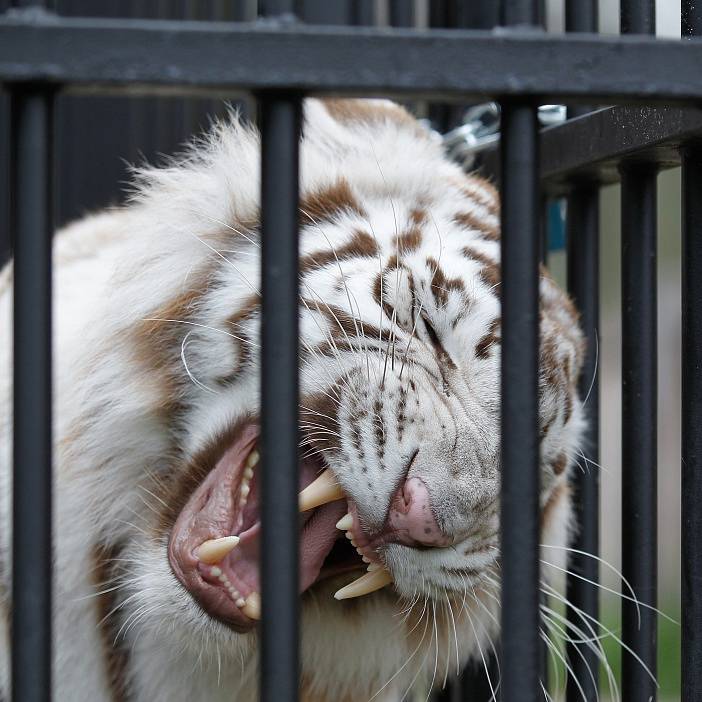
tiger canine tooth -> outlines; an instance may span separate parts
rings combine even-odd
[[[352,528],[353,524],[353,519],[352,514],[348,513],[338,521],[336,525],[336,528],[342,531],[348,531]]]
[[[334,596],[338,600],[354,598],[371,593],[384,587],[393,582],[392,577],[389,571],[385,569],[379,569],[367,573],[351,583],[337,591]]]
[[[256,592],[250,593],[241,607],[242,612],[251,619],[260,620],[261,612],[260,595]]]
[[[299,511],[304,512],[319,506],[345,497],[332,472],[331,469],[326,469],[318,478],[299,493]]]
[[[202,562],[211,565],[217,564],[239,544],[239,537],[232,535],[206,541],[199,546],[196,553],[197,558]]]

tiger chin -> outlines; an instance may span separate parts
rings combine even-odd
[[[300,582],[302,627],[301,694],[307,700],[398,699],[413,689],[437,688],[471,660],[481,665],[499,639],[499,498],[500,230],[498,197],[490,182],[467,174],[445,157],[440,144],[400,106],[377,100],[306,100],[301,144],[300,255]],[[258,389],[259,385],[259,134],[232,114],[177,161],[138,172],[128,205],[88,217],[58,232],[55,241],[55,695],[57,700],[255,700],[259,577]],[[541,537],[551,563],[562,563],[572,528],[567,477],[579,448],[585,419],[576,391],[584,344],[572,303],[543,270],[540,285]],[[11,457],[11,313],[12,265],[0,276],[0,571],[0,695],[8,693]]]

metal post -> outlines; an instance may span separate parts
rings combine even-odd
[[[597,367],[599,342],[599,192],[595,183],[575,183],[567,203],[568,288],[581,314],[581,324],[586,337],[586,356],[579,384],[580,401],[586,401],[588,427],[585,442],[582,470],[575,470],[572,479],[574,512],[577,528],[568,567],[575,575],[568,575],[566,580],[567,620],[578,630],[589,632],[599,617],[599,564],[596,558],[599,554],[599,380]],[[569,643],[566,647],[566,656],[572,671],[566,683],[568,701],[582,700],[583,691],[587,702],[599,700],[599,661],[592,647],[582,643]],[[565,0],[565,23],[567,32],[598,32],[598,0]],[[568,106],[568,118],[574,118],[587,114],[593,108],[583,105]],[[592,618],[584,621],[579,612]]]
[[[593,621],[599,620],[599,568],[596,558],[599,553],[599,378],[598,370],[599,326],[599,189],[596,183],[577,183],[568,199],[567,221],[568,269],[568,288],[581,315],[581,325],[586,337],[586,355],[579,384],[579,399],[584,402],[588,420],[581,470],[576,468],[572,479],[575,519],[578,530],[573,545],[575,550],[593,555],[589,557],[576,552],[569,557],[569,569],[580,577],[569,576],[567,580],[568,622],[581,631],[598,633]],[[573,672],[567,683],[568,700],[582,700],[581,688],[585,692],[586,702],[598,700],[599,661],[592,647],[582,643],[567,645],[567,657]],[[578,612],[588,615],[591,619],[584,618]]]
[[[622,572],[641,603],[655,607],[657,600],[657,365],[656,184],[657,171],[654,165],[626,163],[621,166],[622,257]],[[628,600],[622,600],[622,641],[639,656],[644,665],[627,652],[622,652],[622,697],[627,700],[656,700],[657,688],[644,666],[655,676],[657,624],[655,612]],[[621,33],[655,34],[655,3],[651,0],[621,0]]]
[[[702,540],[702,440],[702,315],[702,202],[700,198],[702,183],[702,146],[697,144],[684,147],[682,174],[683,206],[682,215],[683,233],[682,302],[682,432],[681,532],[682,554],[681,600],[682,624],[682,702],[691,702],[702,699]]]
[[[51,477],[51,264],[52,196],[51,169],[52,95],[29,85],[19,85],[11,93],[11,229],[14,239],[14,313],[13,514],[12,550],[13,560],[12,596],[12,643],[11,692],[14,702],[47,702],[51,697],[51,522],[52,518]]]
[[[656,415],[657,407],[656,296],[656,170],[653,165],[637,164],[622,166],[622,507],[622,572],[639,601],[650,607],[656,606],[657,554],[657,448]],[[622,638],[654,675],[656,668],[656,616],[654,611],[628,600],[622,600]],[[622,695],[625,700],[656,700],[656,685],[640,662],[626,652],[622,652]]]
[[[501,531],[502,581],[501,698],[503,702],[526,702],[542,698],[539,682],[539,524],[538,513],[540,476],[538,410],[538,280],[539,248],[538,125],[535,107],[529,104],[505,102],[502,106],[501,146],[502,234],[502,275],[501,298],[503,327],[501,372],[502,422],[501,430],[502,471]],[[537,3],[522,0],[507,0],[503,9],[506,24],[536,24],[538,20]]]
[[[702,201],[699,196],[702,185],[702,143],[685,145],[682,152],[682,397],[681,514],[681,608],[682,618],[681,665],[681,702],[693,702],[702,698],[702,544],[699,536],[702,532],[702,417]],[[702,37],[702,5],[692,0],[684,0],[682,6],[682,37]]]
[[[262,482],[263,488],[261,570],[262,615],[260,672],[261,698],[264,702],[295,702],[298,698],[299,657],[298,496],[298,232],[297,217],[298,203],[299,143],[301,123],[301,103],[298,95],[271,93],[259,95],[262,148],[261,184],[262,265],[261,380]],[[292,2],[276,0],[269,14],[292,14]]]
[[[537,163],[537,121],[535,108],[526,105],[502,104],[502,313],[503,327],[502,350],[502,596],[502,702],[522,702],[539,699],[539,534],[538,511],[540,474],[539,461],[538,407],[538,307],[539,209]]]
[[[298,143],[300,132],[300,101],[297,96],[263,95],[260,102],[262,145],[262,389],[261,397],[263,505],[262,510],[262,598],[261,699],[268,702],[293,701],[298,698],[298,608],[298,397],[298,242],[297,219],[298,195]]]
[[[598,11],[598,0],[566,0],[565,9],[565,28],[567,32],[582,32],[597,33],[599,16]],[[586,114],[592,110],[592,107],[583,105],[574,105],[568,107],[567,113],[569,118],[573,118]]]

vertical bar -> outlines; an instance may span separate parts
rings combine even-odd
[[[261,348],[262,530],[261,575],[262,614],[260,668],[260,699],[264,702],[296,702],[299,698],[299,567],[298,492],[299,488],[298,381],[298,237],[297,215],[299,196],[299,142],[301,126],[301,102],[299,96],[285,93],[264,93],[258,97],[261,138],[261,289],[262,295]],[[294,16],[294,0],[266,0],[266,15]]]
[[[621,0],[620,7],[620,30],[622,34],[646,34],[655,35],[656,26],[655,13],[655,4],[654,0]]]
[[[538,515],[540,484],[538,406],[538,368],[539,362],[538,291],[540,247],[538,157],[538,125],[536,107],[516,102],[503,102],[502,107],[501,142],[502,235],[501,248],[502,272],[501,299],[503,329],[501,368],[501,452],[502,456],[501,543],[502,582],[501,595],[501,702],[534,702],[543,697],[539,682],[540,654],[539,519]],[[527,0],[505,0],[502,10],[505,23],[512,25],[526,24],[535,25],[538,21],[538,3]]]
[[[390,18],[390,22],[391,26],[400,27],[410,27],[414,26],[415,9],[414,4],[411,0],[389,0]]]
[[[502,16],[502,23],[506,25],[538,25],[540,18],[540,2],[533,0],[502,0],[501,12]]]
[[[12,699],[16,702],[48,701],[51,696],[51,520],[52,516],[51,481],[51,231],[52,227],[51,180],[51,140],[52,96],[31,86],[14,87],[11,96],[11,228],[14,238],[14,325],[13,499],[12,656],[11,679]]]
[[[262,482],[263,490],[261,572],[262,617],[260,671],[260,699],[266,702],[296,702],[299,697],[299,610],[298,456],[299,448],[298,423],[298,257],[299,143],[301,124],[301,101],[299,96],[286,93],[265,93],[258,96],[262,146],[261,185],[262,264],[261,379]],[[292,15],[294,8],[293,0],[266,0],[267,15]]]
[[[622,573],[641,602],[656,607],[657,553],[656,529],[657,525],[657,456],[656,414],[657,408],[656,297],[656,171],[654,165],[637,164],[622,166],[622,506]],[[656,614],[649,608],[638,608],[632,600],[622,600],[623,640],[639,657],[654,676],[656,668]],[[624,700],[656,700],[656,686],[640,662],[627,652],[622,651],[622,691]]]
[[[622,571],[640,601],[655,608],[657,600],[657,369],[656,190],[656,168],[652,164],[632,164],[621,166],[622,208],[622,520]],[[639,608],[629,600],[622,600],[622,639],[639,657],[644,665],[626,651],[622,651],[622,695],[625,700],[656,700],[657,688],[644,666],[655,676],[657,624],[655,612],[647,608]],[[655,4],[653,0],[621,0],[621,33],[655,34]]]
[[[693,702],[702,698],[702,543],[699,537],[702,532],[702,396],[702,202],[699,195],[702,184],[702,144],[687,144],[682,151],[682,419],[681,486],[681,600],[682,625],[681,648],[681,702]],[[693,0],[682,0],[682,34],[684,38],[702,36],[702,4]]]
[[[699,195],[702,184],[702,145],[688,145],[683,149],[682,176],[683,209],[682,308],[682,435],[681,530],[682,554],[681,601],[682,623],[682,702],[691,702],[702,699],[702,540],[702,444],[702,319],[702,202]]]
[[[570,604],[567,610],[567,620],[584,633],[599,633],[592,623],[599,620],[599,565],[596,559],[599,553],[599,375],[598,370],[599,328],[599,191],[597,183],[576,183],[568,199],[567,220],[568,289],[581,315],[581,325],[586,338],[586,353],[579,384],[579,396],[587,414],[588,424],[584,440],[582,470],[576,470],[572,478],[574,514],[578,530],[573,545],[576,550],[594,556],[590,557],[574,552],[569,559],[569,569],[580,577],[568,576],[565,593]],[[567,700],[575,702],[583,699],[579,684],[585,694],[585,702],[598,701],[599,661],[593,648],[581,643],[569,643],[566,650],[568,660],[573,673],[567,680]],[[584,618],[579,612],[588,615],[591,619]]]
[[[298,205],[298,144],[300,132],[300,99],[295,96],[273,94],[260,96],[262,148],[262,386],[261,397],[263,506],[262,511],[262,602],[261,699],[267,702],[294,701],[298,699],[299,634],[298,569],[298,261],[297,209]]]
[[[580,32],[597,33],[599,21],[598,0],[566,0],[565,9],[565,26],[566,32]],[[584,105],[574,105],[568,107],[567,114],[569,118],[581,116],[591,111],[592,107]]]
[[[13,702],[47,702],[51,697],[52,494],[51,431],[51,247],[52,225],[52,95],[29,85],[18,85],[12,90],[10,108],[11,178],[10,223],[14,246],[13,411],[13,484],[11,666],[11,693]],[[14,3],[18,8],[35,6],[39,10],[45,3],[29,0]]]
[[[503,327],[502,350],[502,517],[502,702],[527,702],[541,697],[539,685],[539,536],[538,509],[540,474],[539,465],[538,402],[538,302],[539,224],[537,116],[535,108],[527,105],[502,103],[502,313]]]

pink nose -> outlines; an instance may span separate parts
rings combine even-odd
[[[421,478],[413,477],[400,486],[392,499],[389,510],[387,523],[383,531],[384,540],[396,542],[412,546],[420,545],[437,547],[451,544],[451,539],[442,533],[431,508],[428,488]]]

